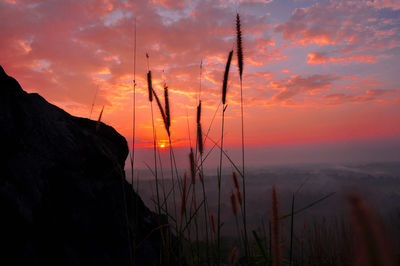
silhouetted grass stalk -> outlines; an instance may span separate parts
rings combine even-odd
[[[165,190],[164,175],[163,165],[162,162],[161,158],[160,149],[157,149],[159,166],[160,166],[161,180],[161,188],[163,195],[163,201],[160,205],[161,210],[166,213],[170,213],[168,211],[168,200],[167,202],[168,197]]]
[[[351,218],[352,226],[355,232],[355,243],[357,254],[356,261],[357,265],[370,266],[375,266],[379,265],[392,266],[399,265],[391,241],[386,234],[382,223],[371,209],[359,195],[354,193],[348,196],[348,200],[350,204]]]
[[[169,146],[169,152],[170,166],[171,176],[172,190],[171,188],[172,193],[174,209],[175,217],[175,227],[176,233],[179,237],[179,241],[182,242],[182,237],[181,230],[178,224],[177,207],[176,200],[175,181],[175,177],[179,187],[181,187],[181,182],[179,181],[179,177],[177,169],[175,157],[172,144],[171,133],[170,126],[171,128],[171,115],[170,110],[169,89],[164,78],[164,109],[154,89],[152,89],[155,98],[161,114],[163,121],[164,126],[168,136]],[[180,248],[178,246],[178,257]],[[165,202],[167,202],[167,198],[164,198]],[[176,174],[174,176],[174,167]],[[182,188],[180,193],[183,193]]]
[[[153,100],[153,96],[152,77],[150,69],[147,74],[148,90],[149,95],[149,99],[151,107],[152,128],[153,132],[153,143],[154,163],[154,171],[156,187],[156,195],[157,209],[158,215],[161,215],[160,201],[159,190],[157,164],[157,151],[156,140],[157,142],[156,131],[154,121]],[[147,58],[148,60],[148,56],[147,54]]]
[[[99,115],[96,125],[96,133],[99,129],[101,124],[101,121],[104,109],[104,104]]]
[[[132,119],[133,124],[132,127],[132,149],[130,157],[131,173],[131,179],[132,189],[134,192],[134,165],[135,153],[135,149],[136,115],[136,50],[137,46],[136,44],[136,40],[137,34],[136,36],[137,28],[136,19],[135,17],[134,35],[134,39],[133,64],[133,95],[132,110],[133,108]],[[135,222],[137,225],[138,221],[138,213],[137,215],[138,201],[136,196],[135,198],[135,202],[133,203],[135,207]],[[135,266],[136,262],[136,250],[134,247],[132,254],[133,259],[133,263]],[[133,240],[133,245],[131,246],[135,247],[136,245],[136,237],[134,237]],[[138,190],[137,193],[139,193]]]
[[[191,175],[191,183],[193,187],[192,196],[192,197],[194,208],[195,211],[197,208],[197,206],[196,201],[197,203],[196,194],[196,172],[197,166],[196,168],[195,161],[193,151],[193,150],[191,147],[189,156]],[[196,216],[195,214],[194,220],[195,224],[196,244],[197,253],[198,257],[200,255],[199,238],[198,217],[197,214]]]
[[[91,117],[95,103],[99,87],[99,84],[98,86],[97,84],[96,89],[92,103],[90,111],[89,119],[91,119]]]
[[[223,144],[224,124],[225,112],[227,107],[226,102],[227,88],[229,76],[229,71],[233,52],[232,49],[229,53],[225,69],[222,90],[222,101],[223,107],[222,111],[221,130],[221,139],[220,158],[218,178],[218,203],[217,226],[217,263],[220,264],[221,262],[221,249],[220,242],[221,232],[220,234],[221,228],[221,188],[222,168],[222,164]]]
[[[209,246],[208,218],[207,212],[208,210],[208,204],[205,189],[204,173],[203,160],[204,147],[203,136],[201,121],[202,105],[201,101],[202,85],[202,79],[203,65],[201,59],[199,70],[199,84],[198,103],[196,116],[197,132],[197,142],[196,147],[198,147],[198,152],[200,160],[200,167],[198,164],[198,159],[196,156],[196,168],[199,174],[199,178],[202,188],[203,197],[204,205],[203,207],[204,213],[205,239],[206,239],[206,259],[207,265],[210,265]]]
[[[290,234],[290,242],[289,259],[289,264],[290,266],[292,265],[293,247],[293,243],[294,231],[293,233],[294,227],[294,214],[293,216],[295,200],[295,196],[293,193],[292,197],[291,212],[292,213],[291,217]]]
[[[244,125],[243,90],[243,64],[244,66],[243,51],[242,37],[241,26],[240,16],[237,12],[236,21],[236,29],[237,53],[238,67],[240,79],[240,91],[241,113],[241,133],[242,155],[242,169],[243,203],[243,222],[245,242],[245,254],[247,258],[249,257],[248,243],[247,224],[246,215],[247,217],[246,210],[246,195],[245,172],[245,153],[244,146],[245,148],[244,139]],[[249,263],[248,259],[247,262]]]
[[[199,100],[199,103],[197,109],[197,140],[198,144],[197,145],[199,148],[199,153],[200,161],[201,165],[196,167],[201,167],[198,169],[199,173],[199,178],[202,188],[203,197],[204,205],[203,207],[204,211],[204,221],[205,229],[206,251],[206,260],[208,265],[210,264],[209,247],[209,240],[208,221],[208,217],[207,212],[208,206],[205,188],[203,161],[203,158],[204,148],[202,131],[201,120],[201,100]],[[201,70],[200,72],[200,85],[201,83]]]
[[[177,210],[176,197],[175,185],[174,172],[174,168],[173,168],[175,160],[173,159],[174,157],[171,138],[171,130],[170,132],[171,122],[170,103],[169,96],[168,87],[164,81],[164,91],[165,113],[166,118],[165,123],[165,128],[168,128],[167,133],[168,134],[169,148],[170,169],[171,173],[172,193],[174,208],[174,214],[177,219],[177,214],[178,214]],[[175,227],[177,235],[178,233],[178,224],[176,220],[176,225]],[[176,178],[178,181],[179,177],[177,173]],[[176,162],[175,164],[175,169],[176,167]]]
[[[161,223],[161,212],[160,197],[159,188],[157,164],[157,139],[155,125],[154,121],[153,100],[153,94],[156,95],[153,88],[152,83],[152,77],[150,68],[149,63],[149,56],[147,52],[146,54],[147,64],[148,70],[147,75],[148,91],[148,95],[150,103],[151,109],[152,126],[153,132],[153,142],[154,164],[154,172],[156,187],[156,204],[158,215],[158,221],[160,225]],[[160,234],[162,246],[165,242],[163,232],[161,229]],[[160,248],[160,263],[163,263],[163,259],[162,248]],[[159,104],[158,96],[157,98],[156,96],[157,104]]]
[[[272,240],[273,262],[273,266],[280,266],[281,264],[281,252],[280,235],[281,237],[280,229],[280,225],[279,208],[279,204],[277,196],[277,194],[275,186],[273,186],[272,191],[272,198],[271,202],[272,206]]]
[[[231,251],[230,255],[229,256],[228,261],[230,265],[235,265],[238,259],[238,251],[236,247],[234,247]]]
[[[232,191],[230,195],[230,201],[232,212],[233,216],[234,214],[235,224],[236,228],[238,237],[239,239],[239,243],[241,243],[241,239],[242,239],[240,232],[239,224],[238,219],[238,204],[237,199],[235,194],[232,189]]]
[[[134,173],[134,169],[135,149],[135,143],[136,123],[136,47],[137,49],[136,41],[136,37],[137,37],[136,33],[137,29],[136,24],[136,17],[135,19],[134,35],[134,39],[133,64],[134,62],[133,71],[133,95],[132,110],[133,108],[132,119],[133,124],[132,129],[132,148],[130,160],[131,166],[131,174],[132,186],[133,188]]]
[[[186,209],[187,193],[187,177],[186,173],[184,174],[183,183],[181,199],[181,205],[180,214],[182,217],[186,213]]]
[[[232,178],[235,191],[235,192],[232,191],[233,195],[234,193],[235,199],[236,199],[240,209],[241,215],[243,215],[243,203],[240,189],[239,182],[237,177],[236,172],[233,171],[232,174]],[[239,241],[240,241],[240,245],[245,245],[244,238],[239,228],[238,218],[237,215],[235,216],[237,228]]]

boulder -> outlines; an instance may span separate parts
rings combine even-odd
[[[124,165],[128,152],[127,141],[111,127],[102,123],[96,128],[97,121],[76,117],[49,103],[38,94],[25,92],[14,78],[8,76],[0,65],[0,146],[4,156],[0,161],[0,251],[2,261],[7,265],[155,265],[159,263],[160,245],[159,218],[147,208],[125,179]]]

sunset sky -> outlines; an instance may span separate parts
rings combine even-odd
[[[162,85],[164,77],[170,89],[172,121],[172,139],[176,146],[189,146],[188,120],[192,144],[195,138],[195,118],[199,87],[199,64],[203,61],[202,93],[203,111],[202,124],[206,131],[220,101],[223,72],[229,51],[235,47],[235,16],[238,11],[242,19],[244,54],[244,89],[246,146],[316,144],[394,138],[400,139],[400,0],[357,1],[257,0],[230,1],[206,0],[189,1],[179,0],[120,1],[116,0],[74,0],[64,1],[44,0],[0,0],[0,63],[8,74],[16,78],[27,92],[38,92],[50,102],[77,116],[88,117],[97,87],[99,88],[91,118],[96,120],[104,104],[103,121],[114,127],[131,143],[132,133],[133,58],[134,22],[136,17],[137,29],[137,85],[136,144],[140,147],[152,146],[151,112],[147,94],[146,71],[146,51],[149,55],[155,89],[162,97]],[[236,56],[232,62],[227,100],[226,125],[226,146],[240,146],[240,91]],[[155,113],[159,145],[167,139],[159,112],[155,108]],[[216,141],[220,136],[220,109],[209,134]]]

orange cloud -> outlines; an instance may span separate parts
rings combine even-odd
[[[314,65],[321,64],[327,64],[328,62],[335,63],[349,63],[353,62],[370,63],[375,63],[377,59],[377,56],[369,55],[355,55],[334,57],[330,57],[325,53],[316,52],[312,53],[308,53],[307,58],[308,58],[307,63],[308,64]]]

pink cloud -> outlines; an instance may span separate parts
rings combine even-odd
[[[370,89],[372,90],[367,90],[366,93],[367,95],[376,96],[385,96],[396,95],[400,94],[400,89]]]
[[[332,63],[349,63],[353,62],[368,63],[375,63],[377,59],[377,56],[369,55],[359,55],[341,56],[331,57],[326,53],[319,52],[316,52],[312,53],[308,53],[307,58],[308,58],[307,63],[308,64],[314,65]]]
[[[281,33],[284,39],[290,41],[294,44],[306,45],[315,44],[322,46],[329,45],[341,45],[343,52],[374,50],[383,50],[400,46],[400,38],[397,29],[399,24],[394,20],[389,20],[383,17],[379,14],[378,10],[373,7],[376,5],[384,5],[382,0],[374,3],[363,1],[343,1],[333,0],[331,1],[318,2],[307,8],[299,8],[294,11],[288,21],[275,27],[275,31]],[[388,1],[387,5],[392,7],[397,6],[392,1]]]
[[[375,78],[369,78],[361,79],[354,77],[344,76],[340,76],[329,74],[318,74],[314,75],[294,75],[282,80],[269,82],[268,89],[279,91],[267,99],[262,102],[266,106],[280,105],[294,107],[309,107],[320,108],[324,106],[337,106],[345,104],[357,104],[369,102],[393,103],[400,94],[400,89],[389,89],[383,88],[389,85]]]
[[[365,90],[364,92],[352,93],[337,93],[325,95],[323,99],[327,101],[325,103],[328,105],[338,105],[348,103],[354,104],[358,104],[367,102],[371,101],[380,102],[392,102],[396,99],[391,99],[389,98],[396,95],[399,96],[400,94],[400,89],[372,89],[370,90]]]
[[[305,93],[309,93],[314,94],[324,90],[329,90],[332,86],[332,82],[339,78],[329,74],[325,75],[321,75],[317,74],[306,77],[300,76],[293,76],[287,80],[273,81],[269,84],[271,88],[280,91],[272,97],[272,101],[278,102],[287,101],[298,95]]]
[[[91,101],[90,96],[94,92],[98,82],[106,82],[111,85],[123,76],[132,75],[133,18],[137,12],[138,38],[138,75],[144,75],[146,62],[144,55],[147,50],[150,55],[150,62],[156,76],[164,66],[168,66],[167,72],[171,86],[178,90],[195,90],[198,69],[192,65],[205,58],[225,57],[233,42],[225,39],[234,36],[234,10],[228,10],[219,4],[198,2],[195,16],[181,18],[171,24],[165,24],[162,15],[155,9],[154,5],[170,7],[178,6],[183,7],[185,2],[170,0],[157,1],[151,4],[147,1],[136,1],[132,4],[117,0],[101,1],[88,1],[59,2],[45,1],[29,6],[27,1],[18,1],[14,4],[0,2],[0,17],[6,21],[14,21],[14,23],[3,23],[0,27],[3,37],[0,42],[0,61],[12,73],[19,73],[20,82],[30,85],[25,89],[38,91],[58,102],[73,101],[77,104],[86,104]],[[243,14],[242,21],[247,24],[243,34],[251,35],[258,28],[265,28],[264,18],[257,19]],[[273,44],[269,40],[258,42],[261,48]],[[218,70],[223,68],[225,58],[215,66]],[[46,84],[42,81],[44,74],[51,76]],[[256,50],[248,49],[246,56],[252,56]],[[186,81],[182,79],[181,73],[187,73]],[[46,67],[38,66],[42,62],[46,62]],[[278,55],[275,50],[270,56]],[[75,14],[73,20],[69,14]],[[204,84],[206,90],[210,87]],[[245,36],[244,41],[250,39]]]
[[[343,104],[348,103],[356,104],[363,103],[370,101],[375,100],[375,98],[367,95],[356,95],[340,93],[335,93],[337,94],[333,94],[325,95],[324,98],[326,100],[325,104],[328,105],[339,105]]]
[[[172,9],[181,8],[185,7],[187,3],[187,1],[183,0],[152,0],[155,5],[160,5],[166,8]]]
[[[383,8],[390,8],[394,10],[396,10],[400,9],[400,2],[397,0],[372,0],[374,1],[369,1],[368,4],[375,7],[376,8],[382,9]]]
[[[355,81],[356,82],[347,84],[344,88],[347,90],[366,90],[374,88],[381,88],[390,85],[374,77],[368,77],[361,79],[353,77],[353,78],[350,79]]]

